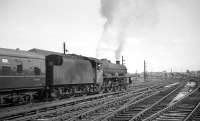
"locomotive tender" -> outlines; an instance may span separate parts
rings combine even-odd
[[[96,59],[93,59],[81,56],[73,55],[48,55],[50,56],[46,56],[46,72],[47,89],[49,89],[51,96],[59,95],[84,94],[82,93],[98,92],[98,84],[103,82],[103,78],[100,78],[102,74],[102,72],[99,67],[100,62]]]
[[[12,104],[17,103],[27,103],[35,99],[53,98],[64,97],[68,97],[87,94],[91,94],[103,92],[116,91],[123,89],[126,89],[127,84],[127,78],[126,76],[127,70],[125,66],[118,64],[114,64],[105,59],[101,60],[94,58],[86,57],[78,55],[72,54],[62,55],[64,54],[58,54],[42,55],[32,52],[25,51],[0,48],[0,106]]]

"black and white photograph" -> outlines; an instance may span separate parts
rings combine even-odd
[[[200,121],[200,15],[200,0],[0,0],[0,121]]]

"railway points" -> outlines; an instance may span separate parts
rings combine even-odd
[[[196,112],[199,106],[200,98],[200,94],[197,88],[187,95],[186,97],[175,103],[174,104],[167,107],[155,114],[151,116],[144,120],[145,121],[161,121],[165,120],[172,121],[198,121],[199,117],[199,112]]]
[[[178,88],[179,88],[181,87],[173,86],[168,88],[167,88],[163,90],[161,90],[158,92],[156,92],[142,99],[137,101],[138,102],[131,103],[122,107],[118,110],[114,112],[113,113],[106,116],[103,120],[104,121],[108,121],[106,120],[110,121],[113,120],[111,121],[128,120],[132,120],[130,119],[143,111],[143,110],[147,109],[157,102],[161,100],[159,99],[166,98],[165,96],[166,96],[173,91]]]
[[[95,101],[99,99],[100,100],[104,98],[102,97],[107,97],[111,96],[115,94],[115,95],[119,96],[119,92],[117,93],[113,93],[103,94],[103,95],[101,94],[94,96],[89,96],[88,98],[82,97],[82,99],[73,100],[69,101],[55,101],[54,103],[50,103],[46,105],[41,106],[40,104],[38,107],[36,107],[32,108],[24,110],[25,109],[16,110],[17,111],[1,114],[1,119],[10,119],[17,120],[17,116],[19,120],[25,119],[23,120],[25,120],[37,118],[42,115],[45,115],[54,112],[58,111],[60,109],[67,109],[64,107],[69,107],[67,108],[77,105],[87,103],[86,106],[92,102],[92,98]],[[135,87],[134,90],[142,91],[142,88],[147,88],[147,85],[151,85],[148,83],[146,84],[142,84]],[[158,88],[162,86],[158,86],[158,84],[162,85],[164,84],[160,82],[160,83],[158,82],[157,86],[153,86],[154,88],[156,87]],[[121,94],[124,94],[128,92],[126,92],[121,92]],[[106,96],[103,96],[104,94]],[[19,111],[21,110],[21,112]],[[131,92],[131,89],[130,90]]]

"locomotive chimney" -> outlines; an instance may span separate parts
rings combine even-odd
[[[116,64],[120,64],[120,61],[118,60],[116,60]]]
[[[124,59],[122,55],[122,65],[124,65]]]

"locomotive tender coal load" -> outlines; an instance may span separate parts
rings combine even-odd
[[[117,91],[127,88],[128,82],[126,75],[127,71],[126,67],[122,65],[112,63],[105,59],[101,60],[95,58],[80,56],[81,55],[69,54],[65,55],[60,53],[57,53],[49,51],[42,51],[42,55],[39,51],[35,52],[16,50],[0,48],[0,106],[17,104],[28,103],[35,100],[39,101],[44,100],[55,98],[62,98],[66,97],[77,96],[100,93],[104,92]]]

